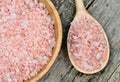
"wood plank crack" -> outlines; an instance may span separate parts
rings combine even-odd
[[[86,5],[86,6],[87,11],[90,7],[95,1],[96,0],[92,0],[89,4]]]

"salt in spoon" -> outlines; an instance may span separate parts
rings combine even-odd
[[[107,64],[109,59],[109,55],[110,51],[108,39],[104,30],[100,24],[87,12],[85,8],[82,0],[75,0],[76,6],[76,14],[74,19],[71,24],[71,26],[68,33],[67,44],[67,46],[69,58],[73,66],[79,71],[86,74],[93,74],[98,72],[102,70]]]

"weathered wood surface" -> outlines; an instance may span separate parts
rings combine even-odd
[[[111,50],[110,59],[108,64],[105,69],[100,72],[96,74],[90,75],[86,75],[79,72],[74,69],[70,62],[67,54],[66,45],[66,37],[68,29],[69,29],[70,23],[72,20],[74,16],[75,12],[75,5],[74,0],[52,0],[52,1],[56,7],[60,14],[63,26],[63,31],[64,35],[63,42],[62,50],[61,50],[60,54],[55,63],[50,70],[39,82],[120,82],[120,0],[84,0],[85,4],[86,7],[90,14],[100,22],[104,28],[108,36],[110,44]]]

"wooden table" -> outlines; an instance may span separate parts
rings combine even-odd
[[[108,36],[111,48],[111,50],[110,59],[108,64],[105,69],[100,72],[96,74],[90,75],[83,74],[75,70],[71,64],[69,59],[68,56],[66,48],[66,37],[68,29],[69,29],[70,23],[72,20],[74,16],[75,12],[75,5],[74,0],[52,0],[52,1],[56,7],[60,14],[63,26],[63,31],[64,35],[62,48],[60,54],[55,63],[50,70],[39,82],[120,82],[120,0],[84,0],[85,4],[86,7],[90,14],[100,22],[104,28]]]

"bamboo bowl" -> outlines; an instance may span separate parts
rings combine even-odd
[[[52,53],[53,54],[50,60],[47,65],[45,65],[43,69],[35,76],[30,79],[29,79],[23,82],[35,82],[42,78],[49,70],[54,63],[59,53],[61,47],[62,39],[62,27],[60,18],[58,13],[56,9],[50,0],[39,0],[39,2],[41,2],[45,4],[47,9],[48,9],[49,12],[51,17],[52,17],[53,22],[54,20],[55,33],[56,43]]]

